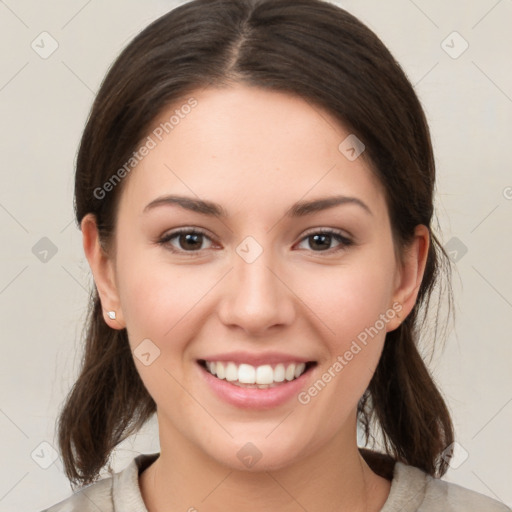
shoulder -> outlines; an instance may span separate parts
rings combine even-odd
[[[438,506],[441,505],[447,510],[457,512],[470,512],[474,511],[499,512],[510,512],[511,509],[501,502],[487,496],[454,483],[449,482],[428,476],[425,495],[424,504],[434,510],[438,510]]]
[[[142,471],[158,458],[159,453],[152,454],[141,454],[133,459],[122,471],[111,474],[111,476],[84,487],[68,498],[41,512],[147,512],[141,495],[138,477]]]
[[[81,489],[68,498],[43,511],[44,512],[97,512],[99,509],[103,512],[114,512],[112,494],[112,486],[113,478],[109,477],[104,479],[100,480]]]
[[[400,463],[396,463],[390,495],[382,511],[387,512],[393,510],[396,504],[400,504],[404,511],[438,512],[440,509],[444,512],[511,512],[511,509],[501,502],[479,493],[456,484],[432,477],[418,468]]]

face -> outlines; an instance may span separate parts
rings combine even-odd
[[[350,133],[325,111],[291,95],[239,85],[229,89],[206,89],[191,95],[197,102],[163,138],[159,131],[149,133],[155,145],[126,178],[118,210],[115,255],[109,263],[115,283],[109,298],[116,301],[117,320],[110,323],[113,328],[126,327],[135,363],[146,388],[157,404],[161,444],[185,444],[204,456],[232,467],[249,467],[244,455],[262,455],[258,468],[277,469],[307,456],[345,436],[353,440],[356,407],[377,366],[387,333],[399,325],[396,313],[404,307],[387,208],[382,188],[363,158],[349,159],[338,147]],[[337,196],[356,198],[326,207],[296,208],[304,204]],[[227,373],[228,378],[269,383],[243,387],[221,378]],[[154,122],[155,127],[168,120],[179,105],[171,107]],[[212,215],[212,202],[224,215]],[[213,376],[205,367],[204,360],[219,376]],[[164,200],[168,195],[189,201]],[[187,208],[202,200],[208,205]]]

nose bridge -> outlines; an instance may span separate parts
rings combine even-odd
[[[265,248],[252,237],[248,237],[239,244],[233,257],[233,271],[231,275],[230,292],[223,305],[222,312],[222,319],[227,324],[237,324],[245,329],[255,331],[262,330],[276,324],[283,324],[291,321],[293,309],[288,290],[278,277],[280,266],[275,257],[271,248]]]

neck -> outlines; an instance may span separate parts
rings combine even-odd
[[[161,512],[167,510],[222,512],[246,512],[262,509],[278,510],[287,512],[336,510],[340,512],[378,512],[389,495],[390,482],[372,472],[359,452],[354,436],[337,435],[331,442],[291,465],[278,469],[242,471],[228,467],[207,456],[182,436],[180,440],[163,438],[161,431],[160,442],[161,446],[160,457],[139,476],[142,495],[149,512]]]

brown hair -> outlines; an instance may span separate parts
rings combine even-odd
[[[224,87],[237,82],[296,95],[327,110],[366,145],[364,156],[384,187],[397,255],[411,242],[415,227],[421,223],[430,228],[431,241],[425,272],[415,306],[400,327],[388,333],[379,365],[359,405],[359,421],[369,442],[372,422],[379,424],[388,458],[413,465],[436,477],[445,474],[450,455],[442,452],[453,440],[453,427],[448,409],[417,348],[421,327],[417,319],[420,306],[428,310],[432,293],[444,264],[450,274],[449,258],[432,231],[435,166],[429,130],[422,107],[404,72],[378,37],[351,14],[330,3],[319,0],[195,0],[178,7],[151,23],[124,49],[109,70],[96,97],[82,137],[76,162],[75,205],[77,224],[87,213],[94,213],[103,247],[111,251],[118,203],[125,179],[105,194],[97,192],[131,156],[161,111],[201,87]],[[107,462],[114,447],[137,430],[156,412],[156,406],[137,373],[125,329],[113,330],[105,323],[97,290],[94,285],[85,330],[85,350],[79,376],[67,398],[58,421],[59,444],[67,477],[72,483],[88,484],[95,480]],[[448,285],[451,311],[453,293]]]

